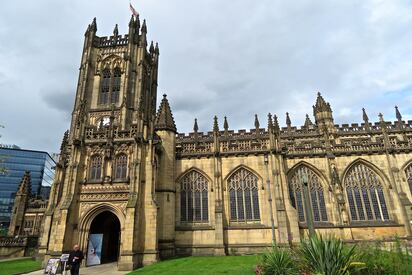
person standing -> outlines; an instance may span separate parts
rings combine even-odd
[[[82,251],[80,251],[79,246],[77,243],[75,246],[74,244],[73,250],[70,252],[68,262],[71,266],[71,275],[79,275],[79,271],[80,265],[84,257]]]

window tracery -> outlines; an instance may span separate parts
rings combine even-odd
[[[111,71],[111,70],[107,68],[102,71],[102,78],[100,86],[99,105],[115,104],[119,102],[121,82],[121,70],[118,66]]]
[[[299,222],[305,222],[306,220],[303,199],[303,184],[302,180],[304,175],[307,175],[308,183],[309,195],[312,207],[313,217],[315,222],[324,222],[328,221],[327,212],[325,202],[323,187],[321,183],[320,179],[316,173],[311,169],[305,166],[299,166],[294,172],[290,179],[289,186],[289,193],[292,205],[298,212]]]
[[[350,213],[352,221],[360,221],[389,220],[389,216],[387,206],[381,181],[376,173],[372,169],[361,163],[359,163],[352,167],[345,176],[344,182],[346,189]]]
[[[409,188],[409,189],[412,195],[412,163],[408,165],[405,169],[406,178]]]
[[[125,154],[121,154],[117,156],[115,160],[114,171],[114,179],[126,179],[127,177],[127,157]]]
[[[89,180],[97,180],[101,179],[102,169],[102,157],[99,155],[95,155],[91,157],[90,168]]]
[[[200,173],[196,171],[191,171],[185,175],[180,182],[181,186],[180,196],[181,208],[181,222],[208,222],[208,180]]]
[[[258,178],[251,172],[243,168],[241,168],[232,175],[228,180],[230,208],[230,217],[231,221],[255,221],[260,220],[259,202],[258,193]]]

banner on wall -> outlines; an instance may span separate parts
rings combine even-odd
[[[89,241],[87,255],[87,266],[97,265],[101,264],[101,254],[102,246],[103,234],[90,234],[89,237]]]

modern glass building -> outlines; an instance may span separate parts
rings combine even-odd
[[[17,190],[25,171],[30,171],[31,178],[32,192],[34,196],[41,196],[47,194],[44,187],[51,186],[54,178],[54,168],[56,164],[55,162],[47,152],[27,150],[12,148],[0,148],[0,165],[6,168],[6,173],[1,175],[0,176],[0,228],[8,228],[15,197]]]

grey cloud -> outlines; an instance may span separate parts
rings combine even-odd
[[[375,120],[377,112],[384,112],[386,120],[394,117],[393,106],[397,104],[407,117],[412,99],[401,90],[412,85],[410,74],[412,70],[412,5],[405,1],[336,1],[284,1],[260,0],[220,1],[216,0],[198,1],[171,0],[167,1],[140,0],[134,3],[143,18],[147,18],[149,39],[160,42],[159,97],[165,91],[172,107],[178,129],[182,132],[192,131],[194,117],[198,117],[200,130],[211,131],[214,114],[219,116],[220,126],[226,114],[231,129],[253,128],[254,113],[259,115],[261,126],[266,125],[267,112],[276,113],[283,126],[287,110],[294,124],[302,124],[306,113],[311,114],[318,90],[332,105],[336,123],[361,122],[361,107],[366,108],[371,119]],[[2,98],[0,102],[0,118],[7,123],[3,139],[30,148],[57,150],[62,133],[69,123],[69,116],[73,103],[82,48],[84,30],[95,15],[98,22],[98,35],[111,35],[114,24],[118,23],[120,32],[125,34],[130,16],[127,2],[111,0],[73,1],[54,1],[50,0],[28,1],[19,0],[4,2],[0,11],[0,91]],[[33,134],[28,137],[20,131],[24,126]]]
[[[52,91],[48,91],[42,92],[44,102],[48,105],[49,108],[54,109],[55,109],[68,115],[70,114],[73,108],[74,100],[74,93],[71,91],[66,91],[54,90]]]

